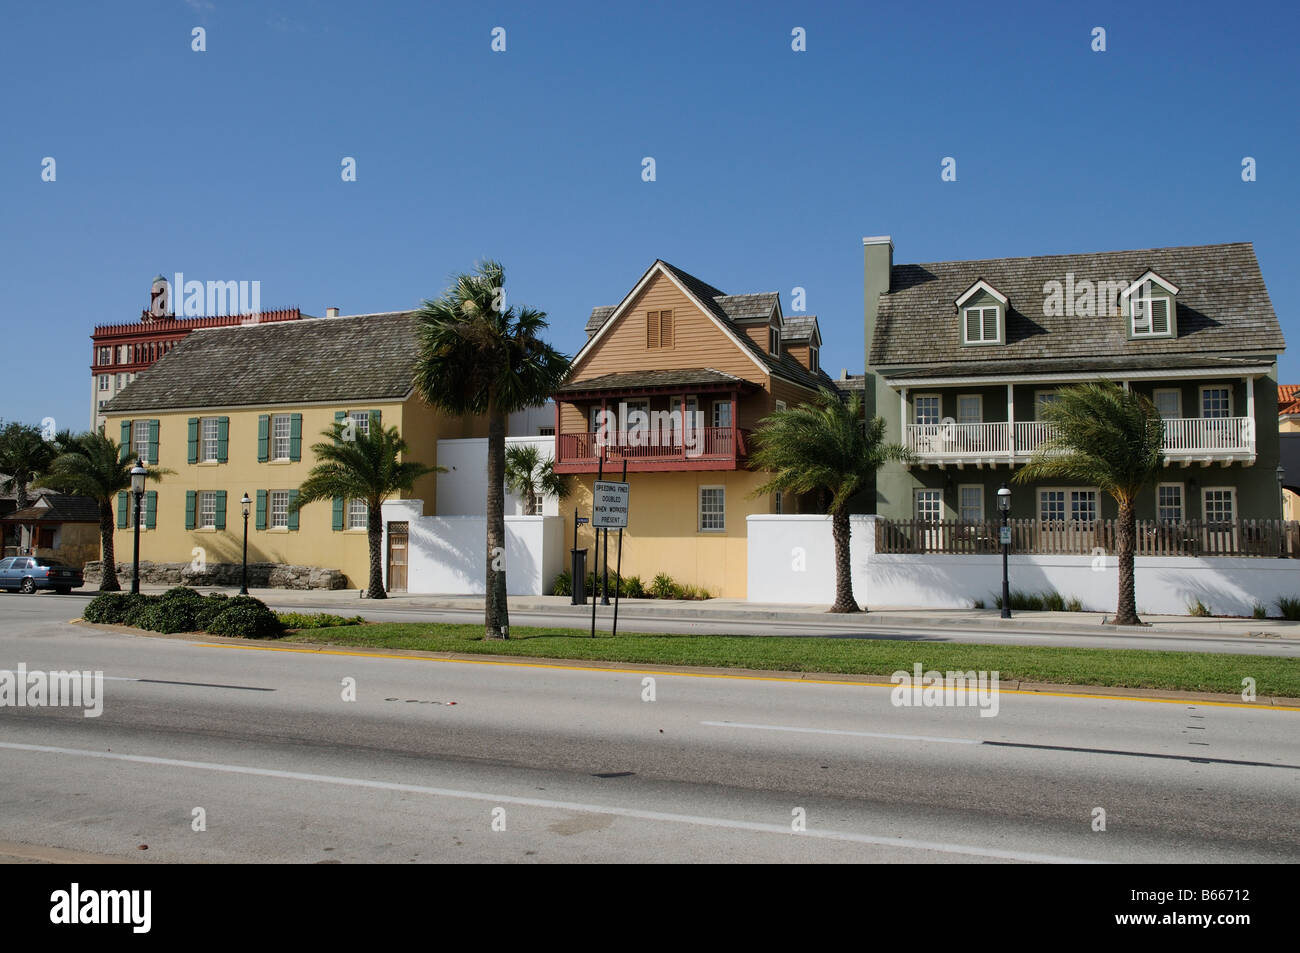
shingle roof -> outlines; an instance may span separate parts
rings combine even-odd
[[[782,341],[803,341],[810,340],[817,329],[817,320],[816,315],[799,314],[801,315],[785,316],[782,331]]]
[[[31,505],[26,509],[6,515],[3,520],[17,522],[72,522],[99,523],[99,507],[97,501],[89,497],[55,493],[43,493],[39,499],[43,499],[49,506]]]
[[[330,401],[401,399],[410,391],[418,352],[415,312],[390,312],[334,318],[305,318],[289,322],[194,331],[145,371],[121,394],[107,402],[104,414],[186,408],[252,406]]]
[[[684,387],[716,384],[734,386],[751,384],[743,379],[709,368],[693,368],[688,369],[654,370],[617,372],[582,380],[562,386],[557,390],[557,394],[590,392],[608,390],[612,391],[637,388]]]
[[[1227,370],[1260,365],[1262,360],[1257,357],[1190,354],[1158,354],[1133,357],[1100,356],[1088,359],[1085,364],[1078,359],[1065,362],[1059,360],[1017,361],[984,361],[977,364],[966,362],[919,366],[888,370],[884,375],[891,381],[949,377],[984,376],[1013,374],[1072,373],[1104,374],[1108,372],[1199,368],[1222,368]]]
[[[1097,253],[897,265],[891,269],[891,290],[880,297],[878,318],[868,363],[875,369],[922,365],[964,365],[963,374],[999,372],[989,369],[1000,362],[1053,361],[1075,366],[1085,360],[1090,368],[1099,356],[1124,360],[1174,355],[1252,354],[1262,361],[1283,350],[1285,344],[1251,243],[1238,243]],[[1178,330],[1177,339],[1127,340],[1122,317],[1088,318],[1044,315],[1047,281],[1065,282],[1068,272],[1078,281],[1116,280],[1127,285],[1151,269],[1180,288],[1175,301]],[[1010,298],[1005,346],[962,347],[955,299],[981,278]]]
[[[585,328],[588,338],[596,332],[616,309],[614,306],[602,306],[593,308]]]
[[[736,322],[769,318],[779,299],[779,294],[767,293],[736,295],[723,295],[715,297],[714,301],[723,311],[731,321]]]
[[[844,394],[856,391],[865,391],[865,375],[852,375],[833,380],[836,390]]]

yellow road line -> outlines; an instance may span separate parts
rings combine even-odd
[[[204,643],[196,643],[196,647],[358,657],[384,659],[541,668],[569,671],[642,675],[669,675],[690,677],[864,687],[893,689],[896,685],[889,683],[730,674],[721,672],[690,672],[607,668],[514,660],[456,658],[320,649]],[[1255,704],[1242,702],[1226,702],[1179,698],[1165,698],[1011,689],[999,689],[1000,693],[1035,696],[1180,704],[1192,703],[1197,705],[1243,709],[1300,712],[1300,707]]]

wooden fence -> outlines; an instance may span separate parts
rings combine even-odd
[[[1207,522],[1196,520],[1175,523],[1140,519],[1136,526],[1135,555],[1162,556],[1275,557],[1300,558],[1300,521],[1242,520],[1231,522]],[[974,521],[876,520],[876,552],[886,554],[1000,554],[1000,521]],[[1110,556],[1116,552],[1117,520],[1073,521],[1045,521],[1023,519],[1007,521],[1011,531],[1010,552],[1020,554],[1063,555],[1096,555],[1099,549]]]

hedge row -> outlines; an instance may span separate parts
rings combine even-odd
[[[104,624],[120,624],[163,633],[205,631],[215,635],[250,638],[278,637],[285,629],[274,612],[258,599],[248,596],[227,597],[224,593],[213,593],[205,597],[187,587],[175,587],[159,595],[105,593],[94,598],[87,605],[82,615],[88,622]]]

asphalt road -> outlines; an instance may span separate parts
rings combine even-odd
[[[285,651],[286,646],[214,647],[191,641],[130,636],[65,623],[76,600],[0,598],[0,668],[102,670],[106,677],[103,715],[92,719],[71,708],[0,707],[0,853],[180,862],[588,862],[795,861],[982,862],[1106,861],[1232,863],[1300,860],[1300,712],[1196,704],[1105,700],[1002,693],[997,717],[980,717],[975,708],[895,708],[888,687],[656,673],[654,701],[645,701],[645,673]],[[1105,811],[1106,830],[1093,831],[1097,808]],[[355,702],[343,699],[347,679],[355,679]]]

